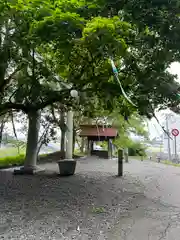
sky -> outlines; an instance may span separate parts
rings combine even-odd
[[[172,64],[169,70],[171,73],[176,74],[179,76],[179,82],[180,80],[180,63],[176,62]]]
[[[162,133],[163,132],[161,127],[160,126],[157,122],[156,119],[152,119],[149,123],[149,128],[150,138],[152,138],[160,136]],[[176,62],[174,62],[171,66],[169,70],[172,74],[176,74],[178,78],[177,79],[178,82],[180,82],[180,63]],[[164,114],[169,112],[169,110],[164,110],[166,111],[163,111],[156,113],[156,115],[158,119],[161,123],[163,126],[164,124]]]

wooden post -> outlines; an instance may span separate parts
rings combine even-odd
[[[108,145],[108,159],[112,159],[113,155],[112,148],[112,143],[111,139],[108,139],[108,143],[107,141]]]
[[[108,148],[108,159],[111,159],[111,153],[110,146],[110,142],[109,138],[107,142]]]
[[[94,143],[91,139],[90,144],[91,153],[94,149]]]
[[[118,176],[123,176],[123,151],[124,150],[120,149],[118,151]]]
[[[113,158],[113,154],[112,145],[112,141],[110,139],[110,150],[111,160]]]
[[[92,156],[93,146],[93,141],[88,139],[88,156]]]
[[[128,163],[129,162],[128,155],[128,148],[125,148],[124,151],[125,162]]]

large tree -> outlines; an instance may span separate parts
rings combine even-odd
[[[61,85],[61,79],[57,78],[53,72],[46,65],[46,60],[41,56],[39,47],[30,31],[31,25],[36,14],[36,9],[31,9],[31,4],[27,5],[23,5],[23,10],[21,4],[15,3],[14,5],[8,1],[0,5],[3,9],[1,17],[2,26],[1,29],[2,55],[1,59],[2,63],[0,66],[0,72],[3,74],[0,81],[1,97],[0,113],[4,114],[13,109],[16,111],[20,110],[28,115],[29,122],[27,143],[25,165],[25,169],[32,169],[36,167],[36,163],[38,147],[38,134],[40,127],[40,110],[51,104],[55,101],[68,101],[69,97],[69,89],[65,86]]]
[[[168,67],[178,54],[177,44],[173,44],[169,31],[178,28],[179,22],[178,18],[172,16],[172,10],[173,4],[165,3],[165,8],[152,2],[148,4],[142,1],[138,7],[136,1],[127,2],[119,1],[70,1],[28,1],[23,2],[18,0],[13,3],[9,1],[1,4],[3,11],[0,17],[7,16],[7,20],[2,24],[2,37],[7,22],[11,22],[11,30],[7,36],[13,35],[14,44],[10,49],[16,50],[15,66],[11,67],[15,72],[2,82],[6,87],[2,87],[0,113],[13,109],[24,111],[29,117],[29,130],[26,159],[27,167],[31,167],[32,159],[35,166],[36,160],[37,145],[39,122],[39,110],[55,102],[60,102],[66,105],[72,105],[68,87],[61,84],[64,82],[86,93],[85,99],[93,103],[94,97],[98,99],[98,103],[105,109],[112,110],[117,106],[122,115],[128,116],[137,110],[143,115],[152,116],[155,109],[171,106],[179,103],[176,97],[179,86],[175,81],[173,76],[166,71]],[[109,58],[114,58],[119,71],[119,78],[126,93],[130,95],[136,107],[131,106],[124,98],[118,82],[114,80]],[[132,10],[137,12],[143,9],[143,13],[152,12],[153,25],[146,14],[142,15],[142,22]],[[165,33],[157,21],[161,21],[164,27],[168,22],[170,30]],[[171,46],[171,50],[168,54],[166,46]],[[12,65],[12,61],[8,59],[8,65]],[[167,19],[166,15],[174,18]],[[137,9],[133,9],[135,2]],[[83,101],[82,106],[87,102]]]
[[[117,83],[113,80],[111,67],[109,61],[109,57],[113,57],[117,64],[119,71],[119,77],[126,92],[130,94],[140,113],[152,116],[155,108],[165,108],[177,103],[177,97],[178,85],[174,80],[174,76],[168,73],[167,69],[176,58],[174,54],[178,54],[179,49],[174,46],[173,51],[168,51],[167,46],[166,34],[160,34],[159,25],[155,28],[155,23],[151,24],[150,20],[141,24],[140,20],[135,19],[133,14],[129,13],[130,5],[133,10],[133,5],[122,3],[115,6],[113,2],[109,3],[105,2],[104,9],[98,1],[93,6],[90,1],[86,4],[83,2],[78,3],[74,1],[69,1],[65,6],[63,1],[59,5],[57,0],[55,5],[58,6],[58,11],[38,22],[37,34],[39,34],[43,43],[49,43],[45,49],[46,53],[50,47],[53,47],[55,63],[54,66],[58,69],[58,73],[63,75],[67,81],[71,81],[75,86],[81,90],[86,88],[90,89],[90,94],[95,93],[101,99],[109,104],[110,108],[112,108],[114,98],[118,98],[122,103],[121,92]],[[165,13],[171,16],[172,12],[168,2],[167,10],[154,3],[150,5],[141,5],[145,12],[151,11],[152,13],[157,11],[158,17],[156,18],[152,16],[153,22],[162,21],[163,25]],[[64,49],[65,42],[60,38],[65,35],[69,42]],[[72,31],[75,23],[80,29]],[[179,22],[175,22],[173,27],[178,27]],[[48,36],[43,32],[52,32]],[[67,36],[69,29],[72,34]],[[167,19],[169,24],[171,23],[171,19]],[[64,12],[69,9],[68,15]],[[63,26],[63,31],[58,26]],[[127,107],[122,108],[127,111]],[[53,61],[50,55],[49,56],[51,61]]]
[[[65,81],[69,81],[75,85],[80,89],[90,86],[90,94],[96,90],[96,93],[102,96],[113,95],[117,97],[121,94],[117,86],[117,83],[113,81],[111,67],[108,60],[109,56],[114,57],[119,66],[120,74],[119,76],[122,81],[124,87],[127,92],[131,91],[135,101],[140,109],[142,104],[147,106],[145,96],[147,92],[151,95],[151,102],[160,101],[156,98],[161,97],[161,101],[164,105],[164,100],[171,99],[175,96],[177,86],[173,81],[173,77],[165,71],[174,58],[163,47],[166,42],[161,35],[157,35],[158,31],[154,24],[144,20],[142,25],[134,16],[134,14],[129,14],[130,8],[134,9],[133,5],[135,1],[127,4],[122,2],[115,5],[114,2],[103,1],[104,8],[101,2],[96,1],[94,6],[90,0],[89,3],[72,1],[54,1],[54,5],[50,0],[45,2],[40,6],[40,2],[36,1],[26,1],[25,5],[20,2],[15,6],[11,7],[15,23],[18,30],[18,40],[20,45],[23,49],[23,56],[26,63],[26,67],[36,68],[36,74],[42,75],[42,70],[46,70],[43,64],[45,60],[49,60],[49,65],[54,71],[54,66],[56,66],[57,73],[62,75]],[[40,101],[41,105],[37,104],[36,109],[41,108],[54,101],[57,96],[49,100],[49,90],[45,91],[43,85],[43,89],[39,90],[39,86],[33,83],[35,96],[42,95],[46,92],[49,101],[45,102]],[[160,4],[158,10],[154,2],[149,6],[141,2],[141,9],[143,8],[145,13],[149,8],[153,13],[153,9],[163,13],[171,14],[171,9],[173,5],[167,4],[168,8],[164,10]],[[13,107],[27,109],[27,106],[19,103]],[[6,109],[14,106],[9,103],[0,107]],[[169,89],[167,81],[171,81],[173,89]],[[37,61],[37,54],[40,50],[41,57]],[[153,18],[153,21],[164,20],[162,18]],[[50,74],[46,71],[46,80]],[[46,55],[42,52],[46,50]],[[29,91],[25,93],[29,96]],[[34,37],[31,33],[35,33]],[[108,94],[110,88],[111,93]],[[142,30],[140,32],[140,25]],[[30,49],[26,49],[30,46]]]

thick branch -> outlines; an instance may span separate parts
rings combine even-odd
[[[29,108],[23,104],[19,103],[14,103],[6,102],[8,103],[1,104],[0,107],[0,115],[2,115],[6,113],[10,110],[12,109],[17,110],[21,110],[26,113],[28,113]]]
[[[50,98],[45,101],[41,103],[35,105],[37,106],[33,107],[35,109],[33,110],[38,110],[43,109],[48,106],[51,105],[56,102],[65,102],[70,95],[70,91],[71,90],[67,89],[58,93],[61,93],[59,94],[54,94],[52,93]]]
[[[8,78],[4,79],[4,80],[0,85],[0,92],[3,92],[4,89],[10,82],[15,75],[20,69],[20,67],[17,68],[10,74]]]
[[[0,115],[2,115],[6,113],[10,110],[20,110],[27,114],[28,112],[33,111],[37,111],[43,109],[48,106],[53,104],[54,103],[58,102],[62,103],[67,106],[72,106],[72,100],[70,100],[70,90],[72,89],[67,89],[60,91],[59,94],[55,93],[50,94],[50,97],[45,101],[38,104],[38,102],[34,107],[34,105],[19,103],[7,102],[3,104],[0,105]],[[86,89],[83,91],[88,92],[89,92],[93,90],[94,89]]]
[[[52,114],[53,120],[55,123],[56,124],[61,128],[61,126],[59,125],[61,125],[59,120],[56,118],[54,110],[54,106],[53,108],[52,106],[51,111]]]

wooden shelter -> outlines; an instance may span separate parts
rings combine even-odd
[[[82,137],[87,138],[88,142],[88,154],[98,156],[104,158],[112,158],[112,150],[113,152],[112,144],[112,140],[117,137],[118,133],[117,129],[114,128],[110,126],[94,125],[80,125],[80,132],[79,136]],[[94,142],[98,142],[100,141],[107,141],[108,143],[108,147],[107,151],[105,150],[95,150],[94,147]]]

